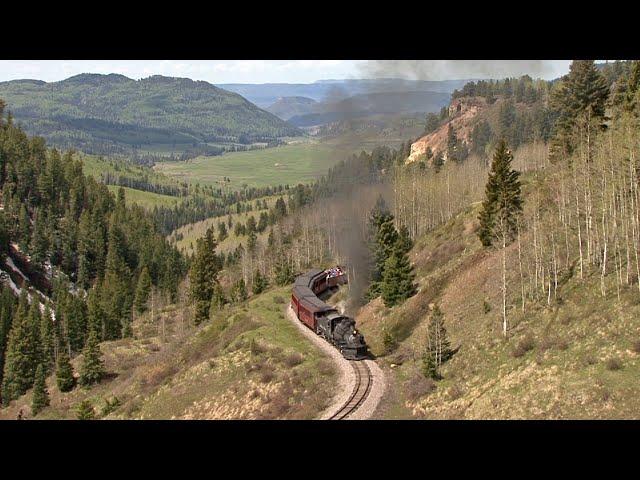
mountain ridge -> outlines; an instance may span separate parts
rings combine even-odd
[[[150,145],[183,145],[216,144],[223,145],[273,141],[281,137],[298,135],[299,131],[271,113],[261,109],[237,93],[230,92],[204,81],[156,75],[136,80],[117,74],[79,74],[57,82],[42,82],[30,80],[17,80],[0,83],[0,94],[17,121],[21,123],[29,134],[42,136],[51,144],[65,148],[78,148],[89,152],[106,153]]]

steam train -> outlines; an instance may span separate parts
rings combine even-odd
[[[347,360],[360,360],[368,357],[368,349],[363,335],[359,333],[355,327],[355,319],[339,314],[338,310],[321,301],[317,296],[330,288],[348,283],[346,276],[340,268],[336,267],[329,270],[313,269],[296,278],[292,292],[291,307],[300,321],[336,347]]]

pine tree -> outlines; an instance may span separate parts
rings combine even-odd
[[[281,252],[279,256],[279,260],[275,267],[275,281],[278,286],[284,286],[288,285],[294,281],[294,275],[292,269],[283,252]]]
[[[599,71],[592,60],[576,60],[571,64],[569,73],[555,86],[551,96],[551,105],[557,114],[556,127],[556,134],[553,140],[551,153],[553,158],[563,157],[572,153],[580,136],[579,130],[583,130],[587,140],[587,156],[589,161],[591,156],[590,146],[592,133],[604,127],[606,101],[609,94],[609,88],[605,79]]]
[[[39,348],[39,321],[34,329],[32,311],[29,307],[26,290],[23,290],[20,297],[19,304],[14,317],[6,348],[2,390],[2,400],[5,405],[24,394],[33,384],[35,377],[35,371],[40,361]]]
[[[423,364],[422,369],[425,376],[436,380],[441,379],[440,370],[441,365],[450,359],[457,351],[451,348],[444,325],[444,317],[440,308],[436,305],[433,310],[428,327],[426,344],[423,356]]]
[[[151,287],[151,279],[146,265],[142,270],[139,276],[135,295],[134,304],[136,310],[139,315],[145,312],[147,308],[147,304]]]
[[[392,252],[385,264],[384,275],[380,287],[381,295],[384,302],[387,307],[395,306],[415,294],[414,275],[406,253],[396,247]]]
[[[58,356],[56,367],[56,381],[58,388],[61,392],[69,392],[75,387],[75,380],[73,374],[73,370],[66,348],[62,348]]]
[[[46,387],[46,380],[45,367],[41,364],[36,368],[35,380],[32,395],[32,415],[35,416],[50,404],[49,394]]]
[[[385,268],[386,263],[395,247],[398,240],[398,233],[394,224],[394,217],[389,212],[383,200],[380,196],[371,214],[369,220],[370,238],[373,237],[369,242],[374,264],[370,277],[370,286],[365,296],[369,299],[373,299],[380,295]]]
[[[252,293],[257,295],[263,292],[267,288],[268,284],[266,277],[262,275],[259,269],[256,269],[253,279],[252,284]]]
[[[42,316],[40,328],[40,339],[42,351],[42,364],[46,375],[50,374],[53,368],[55,360],[55,342],[53,324],[51,315],[51,311],[48,304],[45,307],[44,312]]]
[[[502,252],[502,283],[503,305],[503,335],[507,336],[506,297],[506,245],[510,243],[517,232],[519,218],[523,210],[519,172],[511,169],[511,164],[513,157],[503,139],[498,145],[493,158],[491,169],[485,190],[485,198],[479,218],[480,224],[478,235],[484,246],[490,246],[496,241],[501,242]]]
[[[118,212],[125,207],[123,193],[119,197],[116,212],[110,222],[108,240],[108,250],[106,259],[105,274],[100,290],[102,307],[106,314],[105,339],[110,340],[120,338],[129,331],[131,310],[133,299],[131,292],[131,273],[125,260],[126,256],[126,247],[124,234],[118,223]]]
[[[91,332],[88,337],[86,346],[83,352],[83,358],[81,366],[79,381],[80,385],[85,386],[89,386],[93,384],[99,383],[104,376],[105,372],[97,336],[95,332]]]
[[[460,160],[457,155],[458,139],[454,129],[450,123],[447,131],[447,161],[454,161],[456,162]]]
[[[196,246],[196,250],[189,274],[190,278],[190,296],[195,304],[195,323],[199,324],[203,321],[209,318],[209,310],[214,287],[219,269],[219,263],[215,251],[217,244],[214,237],[213,229],[209,228],[202,239],[198,239]]]
[[[240,278],[234,285],[233,289],[232,289],[234,301],[238,303],[245,301],[248,297],[246,286],[243,278]]]
[[[94,330],[99,340],[105,340],[105,329],[107,321],[105,313],[100,302],[98,288],[99,283],[97,282],[95,286],[89,290],[87,301],[87,334]]]

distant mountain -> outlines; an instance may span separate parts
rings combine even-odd
[[[295,96],[296,97],[281,97],[273,104],[266,108],[266,110],[284,120],[287,120],[292,117],[298,115],[302,115],[313,112],[315,107],[317,106],[317,102],[311,98]]]
[[[136,81],[121,75],[81,74],[62,81],[49,83],[31,80],[20,80],[0,83],[0,95],[18,122],[22,124],[28,133],[45,137],[51,144],[97,152],[111,152],[119,149],[152,145],[188,145],[269,142],[280,137],[298,135],[299,131],[276,116],[259,108],[241,96],[205,82],[181,78],[154,76]]]
[[[391,91],[356,95],[344,99],[316,104],[313,112],[294,116],[288,119],[289,123],[298,127],[306,127],[320,125],[336,121],[353,119],[372,115],[410,113],[423,113],[436,112],[449,103],[450,99],[450,93],[428,92],[413,92]]]
[[[426,91],[444,93],[451,93],[456,89],[462,88],[465,84],[473,80],[455,80],[431,81],[396,79],[350,79],[346,80],[321,80],[313,83],[305,84],[272,83],[262,84],[220,84],[219,87],[238,93],[260,107],[265,108],[273,104],[281,97],[306,97],[318,101],[323,101],[329,98],[346,98],[354,95],[381,92],[403,91],[407,92]]]

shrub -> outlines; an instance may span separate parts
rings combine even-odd
[[[383,332],[383,345],[385,353],[388,354],[392,352],[397,346],[397,336],[394,330],[395,329],[384,327]]]
[[[78,404],[76,408],[76,418],[79,420],[90,420],[95,418],[95,412],[93,406],[89,400],[84,400]]]
[[[285,356],[284,361],[285,365],[289,367],[293,367],[300,364],[304,361],[304,357],[299,353],[295,352]]]
[[[490,304],[485,300],[483,302],[483,312],[484,314],[488,314],[491,310],[492,308]]]
[[[640,340],[637,340],[632,343],[632,351],[636,353],[640,353]]]
[[[322,359],[318,362],[317,366],[317,370],[320,375],[325,376],[333,374],[335,371],[334,367],[331,361],[330,361],[326,359]]]
[[[407,398],[411,401],[415,401],[431,393],[436,390],[436,382],[430,378],[425,378],[425,376],[421,374],[415,374],[407,384],[406,393]]]
[[[450,400],[455,400],[461,397],[464,393],[464,392],[463,388],[456,384],[455,383],[448,391],[448,395]]]
[[[258,355],[266,352],[267,350],[266,346],[263,345],[259,342],[254,339],[252,339],[250,343],[250,349],[251,355]]]
[[[110,399],[106,398],[105,403],[101,410],[100,414],[103,418],[104,417],[108,415],[117,409],[121,404],[120,400],[115,396]]]
[[[273,297],[273,302],[276,304],[284,304],[285,302],[284,298],[278,295],[277,295]]]
[[[611,358],[606,361],[606,368],[611,371],[614,371],[622,369],[622,362],[617,358]]]
[[[520,340],[517,345],[512,352],[512,355],[515,359],[523,356],[534,348],[535,344],[533,337],[529,334],[528,334]]]

